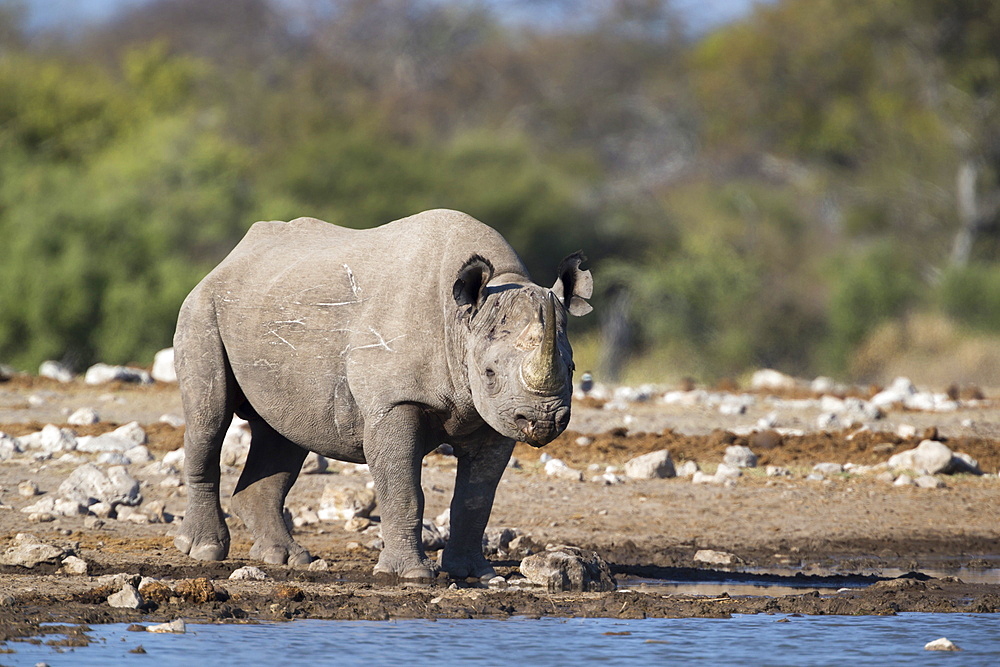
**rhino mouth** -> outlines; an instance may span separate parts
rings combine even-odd
[[[554,415],[542,417],[534,414],[528,410],[518,410],[514,416],[514,423],[521,440],[534,447],[542,447],[549,443],[564,431],[569,423],[570,413],[569,407],[562,407],[557,410]]]

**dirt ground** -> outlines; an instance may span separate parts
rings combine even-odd
[[[613,411],[590,399],[576,402],[570,430],[541,451],[520,444],[497,494],[490,527],[517,528],[527,549],[541,550],[548,544],[568,544],[593,550],[609,562],[620,587],[614,593],[556,592],[524,587],[487,588],[475,582],[400,583],[371,576],[377,556],[372,534],[348,532],[341,522],[324,522],[296,528],[296,539],[329,565],[326,571],[251,563],[248,533],[237,519],[229,519],[234,538],[229,561],[198,563],[172,549],[172,535],[178,522],[140,524],[111,520],[86,529],[83,516],[34,523],[20,509],[55,491],[78,464],[20,456],[0,463],[0,554],[23,532],[67,549],[88,562],[87,575],[58,574],[58,565],[0,566],[0,652],[15,651],[18,638],[66,631],[43,623],[159,623],[180,617],[189,621],[228,622],[301,618],[354,619],[556,616],[644,617],[725,616],[735,613],[891,614],[903,611],[1000,612],[1000,404],[987,398],[966,403],[956,412],[932,413],[891,410],[883,418],[834,432],[816,431],[817,408],[761,397],[742,414],[722,415],[717,407],[667,405],[654,400]],[[103,419],[98,425],[70,427],[79,435],[100,434],[133,420],[143,425],[156,458],[182,445],[183,430],[158,421],[162,414],[180,414],[179,395],[172,384],[87,386],[19,375],[0,385],[0,432],[19,437],[50,423],[64,426],[72,409],[94,407]],[[943,489],[895,486],[872,472],[807,479],[816,462],[877,465],[930,435],[975,458],[986,475],[942,475]],[[676,465],[692,460],[708,473],[716,469],[728,444],[748,444],[760,461],[730,485],[692,483],[691,478],[627,480],[607,485],[590,479],[640,454],[667,448]],[[428,519],[444,511],[450,500],[455,459],[434,453],[426,458],[423,477]],[[118,589],[102,584],[98,577],[119,572],[162,580],[139,610],[112,608],[105,599]],[[326,484],[363,485],[366,477],[336,463],[326,474],[302,475],[289,497],[288,506],[315,506]],[[184,514],[185,488],[162,486],[135,471],[141,464],[129,467],[143,482],[144,505],[162,500],[167,517]],[[545,452],[584,472],[584,482],[547,476],[539,458]],[[739,583],[777,583],[805,588],[791,594],[740,594]],[[499,573],[517,584],[518,554],[493,557]],[[228,580],[235,568],[254,564],[271,577],[265,581]],[[693,558],[703,548],[734,554],[731,565],[710,565]],[[778,426],[806,431],[802,436],[754,427],[761,418],[777,413]],[[736,593],[698,594],[701,583],[731,585]],[[33,480],[44,495],[27,498],[17,492],[21,481]],[[689,583],[695,592],[675,593],[657,585],[664,581]],[[229,469],[223,479],[224,506],[239,470]],[[784,466],[788,476],[766,476],[765,466]],[[900,426],[913,427],[915,435],[899,437]]]

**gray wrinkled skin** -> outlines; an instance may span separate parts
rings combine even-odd
[[[220,449],[233,413],[249,420],[253,441],[231,507],[254,535],[251,557],[271,563],[305,564],[313,557],[291,537],[282,517],[283,503],[309,450],[336,459],[369,464],[380,506],[385,546],[375,570],[407,578],[431,578],[435,568],[422,551],[420,526],[424,502],[420,484],[421,458],[444,441],[452,445],[459,462],[451,510],[452,537],[441,555],[440,567],[454,577],[490,577],[495,572],[480,550],[496,489],[516,440],[542,447],[564,430],[569,420],[573,362],[565,327],[567,314],[588,313],[592,283],[589,271],[579,270],[580,254],[564,259],[552,289],[533,284],[516,254],[498,233],[469,216],[453,211],[434,209],[370,230],[345,229],[313,219],[256,223],[229,256],[192,291],[181,308],[174,341],[177,373],[187,422],[185,440],[189,506],[174,545],[195,559],[220,560],[228,556],[230,538],[219,501]]]

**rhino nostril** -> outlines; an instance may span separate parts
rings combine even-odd
[[[514,420],[517,428],[523,432],[529,432],[533,430],[535,425],[535,421],[529,419],[522,414],[519,413],[515,415]]]

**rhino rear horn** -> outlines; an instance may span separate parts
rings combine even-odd
[[[475,315],[483,299],[483,293],[487,284],[494,274],[494,267],[489,260],[475,253],[464,263],[453,286],[453,297],[459,306],[471,306],[471,315]]]
[[[593,279],[590,270],[580,270],[580,264],[588,260],[582,251],[577,251],[561,261],[557,270],[557,279],[551,290],[567,309],[569,313],[575,316],[581,316],[590,312],[594,309],[586,300],[592,296],[593,290]]]

